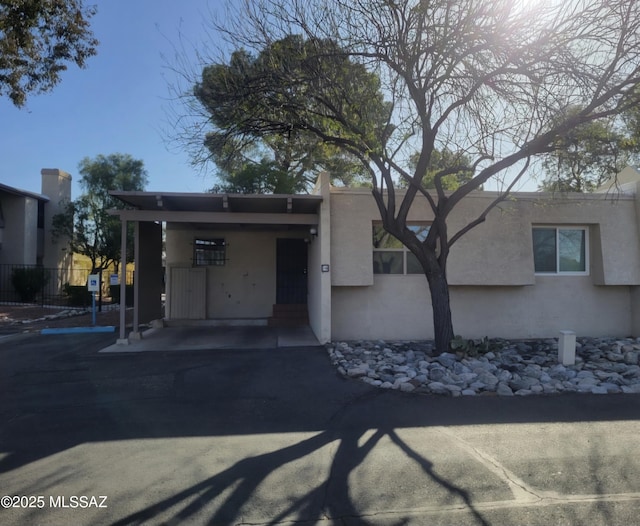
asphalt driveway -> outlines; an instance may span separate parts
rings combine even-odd
[[[321,347],[117,354],[97,353],[112,341],[113,335],[98,335],[32,336],[0,341],[0,494],[11,497],[8,509],[0,509],[0,524],[277,524],[281,523],[385,525],[390,524],[603,524],[640,525],[640,458],[634,450],[640,431],[640,395],[571,395],[517,398],[420,396],[376,389],[338,376]]]

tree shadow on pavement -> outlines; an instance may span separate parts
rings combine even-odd
[[[384,436],[388,436],[405,454],[408,458],[417,463],[428,477],[447,491],[452,499],[458,500],[468,508],[478,525],[485,526],[489,524],[475,506],[468,492],[437,474],[433,463],[420,455],[405,443],[394,430],[377,429],[371,434],[366,430],[347,432],[325,431],[290,446],[268,453],[240,460],[231,467],[170,497],[153,504],[116,522],[113,526],[128,526],[143,523],[162,515],[166,524],[178,524],[192,520],[196,517],[210,525],[229,524],[251,520],[243,516],[245,506],[268,476],[287,464],[311,454],[336,441],[336,444],[328,476],[304,494],[291,500],[279,510],[269,510],[269,524],[274,525],[286,521],[303,522],[307,524],[328,520],[338,521],[346,518],[350,525],[368,526],[367,510],[360,510],[352,500],[349,476],[367,457]],[[402,526],[408,520],[396,514],[387,514],[385,524]],[[234,488],[219,505],[212,506],[212,502],[217,499],[229,488]],[[371,516],[375,515],[378,511],[368,511]]]
[[[465,511],[467,523],[490,524],[481,498],[500,500],[509,489],[490,480],[480,465],[470,476],[471,464],[456,456],[453,470],[446,459],[455,456],[451,444],[436,441],[429,447],[424,438],[435,427],[511,424],[593,422],[636,421],[640,412],[640,395],[566,395],[554,397],[459,397],[420,396],[371,388],[367,384],[338,377],[323,349],[234,351],[116,356],[97,355],[105,337],[72,337],[15,341],[0,350],[0,474],[6,490],[54,488],[32,464],[48,458],[53,474],[58,462],[68,461],[67,479],[77,477],[70,451],[79,446],[100,450],[106,442],[118,449],[118,443],[157,439],[180,440],[193,437],[229,444],[229,454],[219,453],[220,466],[212,462],[190,471],[169,457],[157,459],[153,450],[142,460],[129,462],[126,469],[144,469],[151,460],[170,465],[179,475],[161,494],[134,481],[122,481],[122,488],[139,492],[134,506],[114,513],[115,524],[203,522],[225,524],[243,521],[262,506],[261,522],[340,520],[360,525],[410,521],[402,512],[420,507],[426,500]],[[379,486],[408,484],[386,500]],[[276,479],[284,485],[281,494],[269,499],[264,496]],[[317,471],[297,474],[295,463],[303,460]],[[234,437],[242,437],[253,449],[235,451]],[[105,467],[88,467],[89,476],[99,481]],[[380,453],[395,456],[379,465]],[[484,493],[476,492],[475,481],[481,479]],[[598,493],[606,493],[605,485],[595,488]],[[378,477],[367,481],[363,491],[363,477]],[[398,503],[392,499],[398,495],[405,501]],[[412,471],[409,483],[404,471]]]

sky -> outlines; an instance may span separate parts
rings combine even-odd
[[[213,176],[191,166],[189,156],[182,146],[170,138],[168,112],[180,108],[170,101],[172,96],[169,86],[176,83],[177,75],[168,67],[175,63],[176,49],[184,49],[189,63],[196,64],[195,49],[216,48],[215,34],[207,24],[222,2],[218,0],[86,0],[86,5],[97,5],[98,12],[91,20],[92,30],[100,42],[96,56],[90,58],[84,70],[70,64],[59,84],[49,93],[29,96],[25,108],[15,108],[7,97],[0,97],[0,183],[37,193],[41,190],[41,168],[60,168],[73,176],[72,199],[80,195],[78,164],[85,157],[93,158],[100,154],[124,153],[143,161],[149,177],[146,190],[169,192],[204,192],[216,182]],[[188,44],[181,46],[180,34],[187,36]],[[535,190],[534,184],[518,188],[522,190]]]
[[[0,182],[24,190],[39,193],[41,189],[40,169],[45,168],[60,168],[73,176],[72,198],[80,196],[78,164],[85,157],[92,158],[100,154],[125,153],[143,161],[149,176],[148,190],[175,192],[202,192],[214,184],[213,178],[190,166],[189,156],[167,137],[168,118],[167,111],[171,108],[169,84],[175,82],[177,76],[166,67],[171,63],[183,32],[193,44],[213,38],[205,23],[215,9],[213,0],[87,0],[86,5],[97,5],[98,12],[91,20],[92,31],[100,42],[96,56],[90,58],[85,70],[71,64],[51,93],[29,96],[25,108],[15,108],[7,97],[0,97]]]

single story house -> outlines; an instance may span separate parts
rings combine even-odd
[[[307,321],[320,342],[343,339],[432,339],[432,313],[427,282],[411,253],[383,230],[375,203],[369,190],[331,187],[327,176],[321,176],[312,195],[242,195],[147,192],[112,192],[131,208],[119,212],[123,230],[130,221],[136,225],[136,272],[134,326],[158,318],[219,323],[277,323],[279,318],[291,316]],[[624,189],[604,188],[601,193],[584,194],[516,193],[491,212],[485,222],[462,237],[450,250],[448,269],[454,329],[464,337],[536,338],[557,336],[559,330],[570,329],[584,336],[640,336],[640,197],[638,172],[628,167],[618,178]],[[478,216],[498,194],[478,191],[464,199],[450,215],[449,230],[454,232]],[[425,233],[433,216],[426,200],[418,196],[408,218],[414,228]],[[166,306],[163,314],[160,298],[163,280],[162,255],[162,223],[166,223]]]

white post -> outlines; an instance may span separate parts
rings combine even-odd
[[[566,330],[561,330],[558,345],[558,361],[564,365],[575,365],[576,334],[574,331]]]
[[[120,337],[117,342],[119,344],[129,344],[128,340],[126,337],[126,271],[127,247],[127,220],[122,218],[121,219],[121,249],[120,278],[120,329],[119,333]]]
[[[139,283],[140,267],[139,269],[140,261],[140,241],[139,237],[140,231],[140,222],[135,220],[134,224],[135,228],[134,241],[134,291],[133,322],[133,326],[132,330],[135,335],[138,335],[139,331]]]

